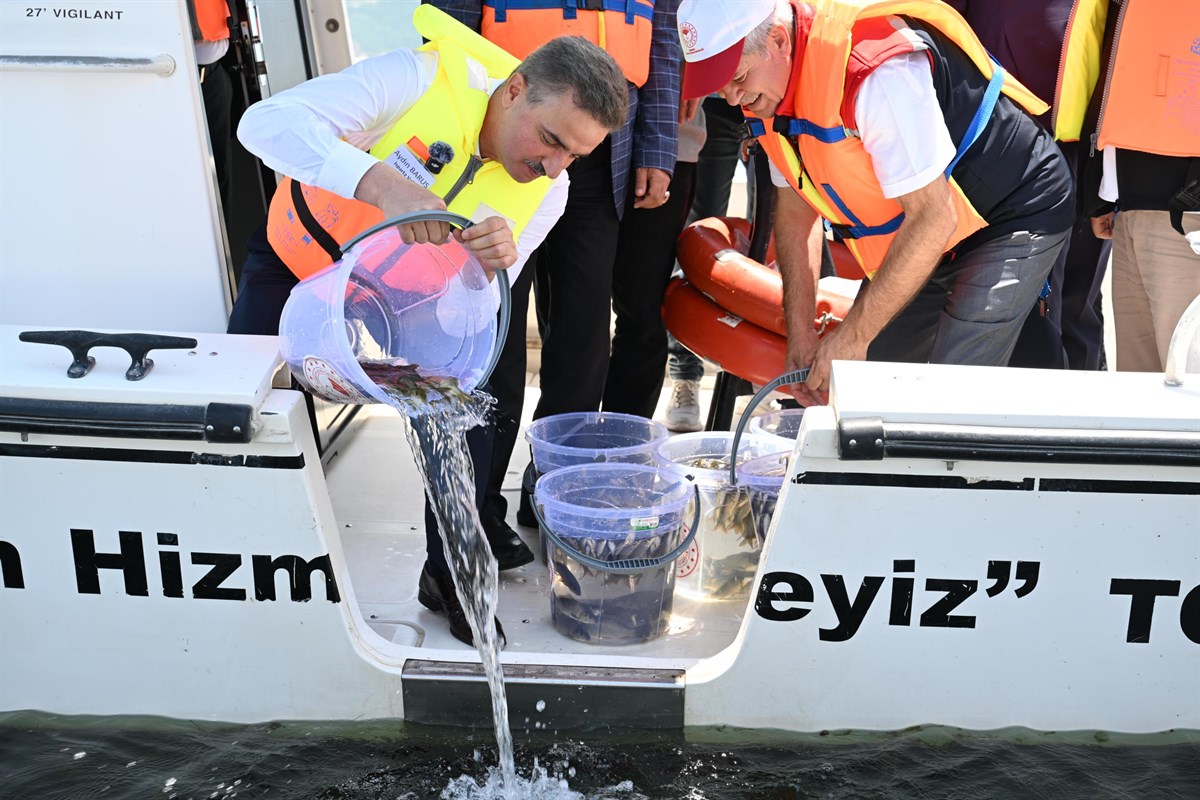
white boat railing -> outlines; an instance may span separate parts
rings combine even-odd
[[[84,55],[24,55],[2,54],[0,58],[0,71],[17,72],[75,72],[98,73],[148,73],[168,77],[176,71],[176,60],[170,56],[164,54],[148,57],[127,57]]]

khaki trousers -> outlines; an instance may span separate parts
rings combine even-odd
[[[1111,281],[1117,351],[1116,368],[1121,371],[1161,372],[1164,368],[1168,346],[1177,323],[1192,300],[1200,294],[1200,256],[1192,251],[1186,239],[1170,226],[1168,211],[1135,210],[1118,213],[1114,225]],[[1188,232],[1200,230],[1200,214],[1185,214],[1183,220],[1184,229]]]

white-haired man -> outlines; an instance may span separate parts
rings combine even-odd
[[[1046,106],[992,62],[961,16],[941,2],[860,2],[829,0],[810,4],[788,0],[684,0],[677,17],[685,58],[684,98],[718,92],[758,121],[755,132],[770,157],[777,186],[776,243],[784,279],[789,369],[812,365],[807,384],[795,390],[806,405],[826,401],[832,360],[860,359],[994,365],[1006,364],[1028,310],[1035,302],[1075,216],[1070,171],[1052,140],[1026,112],[1041,113]],[[823,219],[844,240],[869,277],[845,322],[819,340],[812,328]]]

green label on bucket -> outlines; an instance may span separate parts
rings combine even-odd
[[[644,530],[653,529],[657,527],[659,523],[659,518],[656,514],[655,516],[635,517],[630,519],[630,527],[634,530]]]

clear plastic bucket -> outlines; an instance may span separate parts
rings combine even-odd
[[[655,460],[654,447],[670,435],[663,424],[640,416],[606,412],[581,412],[555,415],[533,421],[527,428],[525,436],[530,445],[534,468],[541,476],[567,466],[603,462],[653,464]]]
[[[752,417],[748,423],[747,430],[750,434],[772,435],[787,439],[794,443],[798,436],[805,409],[801,408],[788,408]]]
[[[659,463],[694,482],[699,490],[701,509],[698,534],[692,548],[676,563],[679,591],[690,598],[707,601],[746,600],[757,568],[760,542],[751,517],[748,495],[744,487],[731,485],[729,462],[734,433],[712,431],[676,435],[659,444],[656,449]],[[779,437],[759,435],[744,435],[739,443],[738,464],[770,454],[790,451],[790,444]]]
[[[281,316],[279,349],[298,381],[317,395],[338,403],[386,402],[410,413],[421,413],[447,393],[456,390],[468,393],[488,377],[498,345],[497,300],[481,267],[456,240],[449,239],[442,245],[403,243],[397,224],[414,217],[399,218],[352,243],[340,261],[300,282],[292,291]]]
[[[783,484],[788,474],[789,451],[762,456],[737,465],[738,485],[745,489],[750,509],[750,519],[759,544],[759,550],[765,541]]]
[[[540,477],[535,488],[535,506],[546,537],[551,580],[551,619],[556,630],[574,640],[613,645],[644,643],[661,635],[669,627],[675,584],[675,558],[687,548],[690,526],[685,518],[695,491],[682,476],[644,464],[599,463],[564,467]]]

